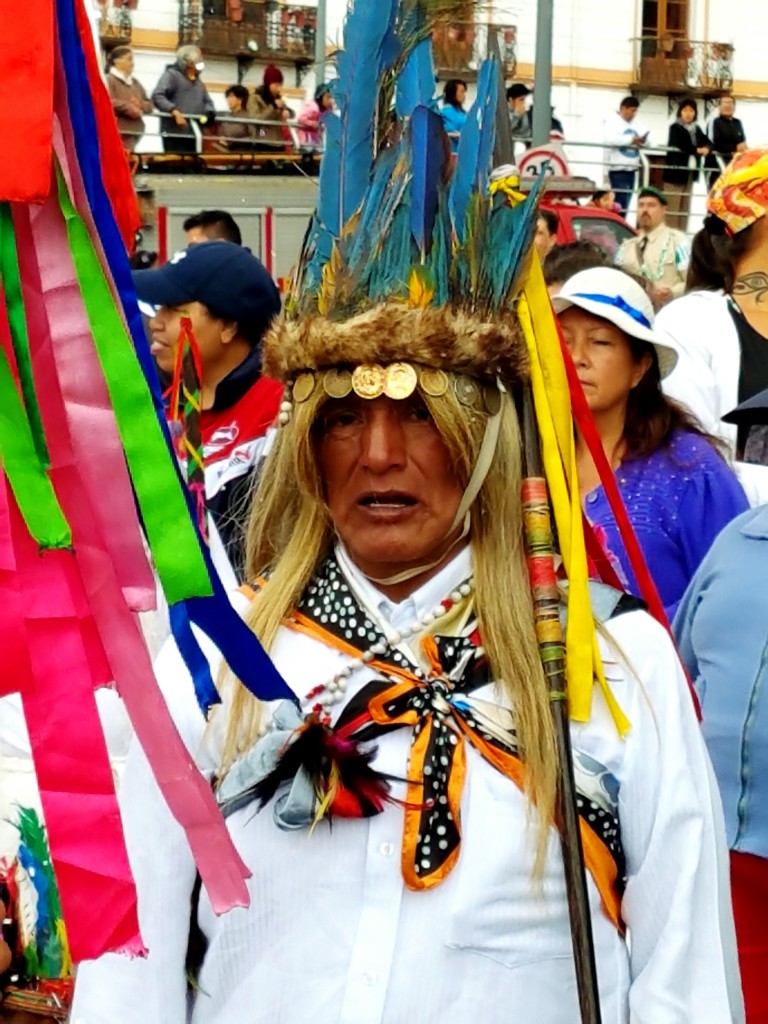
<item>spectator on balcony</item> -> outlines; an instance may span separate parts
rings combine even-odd
[[[214,104],[200,76],[204,66],[200,49],[193,45],[185,45],[178,49],[175,63],[167,66],[156,86],[152,96],[154,105],[161,115],[160,131],[165,152],[180,153],[197,153],[197,142],[190,117],[198,118],[202,124],[212,121],[214,116]]]
[[[620,248],[615,261],[621,269],[647,280],[649,294],[656,311],[684,292],[690,257],[690,249],[685,234],[666,225],[666,211],[668,203],[666,196],[656,188],[648,186],[639,191],[637,206],[637,219],[638,235],[625,241]]]
[[[441,113],[446,131],[449,135],[451,142],[451,147],[454,154],[458,149],[458,137],[468,116],[463,106],[467,91],[467,83],[459,79],[450,79],[445,85],[441,109]]]
[[[713,152],[707,160],[707,166],[713,168],[709,178],[709,188],[713,187],[721,169],[716,157],[719,157],[726,166],[737,153],[741,153],[747,149],[746,138],[742,122],[734,116],[735,106],[735,101],[732,95],[725,95],[720,98],[717,114],[710,118],[707,127],[707,135],[712,140]]]
[[[685,232],[687,226],[693,185],[698,180],[701,158],[709,155],[712,149],[712,142],[697,123],[698,109],[696,102],[688,97],[678,105],[676,122],[670,125],[667,144],[670,150],[665,156],[665,165],[662,175],[668,200],[669,214],[672,225]],[[695,164],[691,168],[692,158]]]
[[[335,106],[330,84],[322,82],[316,89],[313,97],[305,101],[300,109],[297,120],[299,127],[298,136],[300,145],[316,149],[322,147],[323,129],[322,118],[324,114],[334,112]]]
[[[123,147],[130,159],[140,138],[144,134],[145,125],[142,115],[152,110],[152,104],[140,82],[133,77],[134,59],[132,49],[128,46],[117,46],[110,53],[106,84],[112,103]]]
[[[287,106],[282,96],[283,74],[279,68],[269,64],[264,71],[262,84],[248,99],[248,111],[251,118],[263,122],[275,122],[274,126],[267,124],[256,125],[257,149],[265,151],[284,150],[286,142],[290,142],[290,135],[284,125],[294,115],[294,111]]]
[[[506,94],[509,111],[510,127],[513,142],[522,142],[526,144],[526,148],[531,145],[532,133],[532,125],[531,102],[532,90],[523,83],[514,83],[507,89]]]
[[[218,133],[215,143],[215,149],[221,152],[243,152],[252,151],[255,134],[254,126],[249,121],[249,115],[247,109],[249,94],[248,89],[241,85],[234,85],[227,88],[225,92],[225,100],[229,111],[227,119],[219,119],[218,124]]]
[[[640,148],[648,143],[649,132],[635,121],[640,103],[635,97],[630,95],[621,100],[619,110],[610,115],[604,122],[604,142],[605,146],[604,161],[608,169],[608,178],[620,208],[621,215],[625,217],[636,184],[637,172],[640,166]]]

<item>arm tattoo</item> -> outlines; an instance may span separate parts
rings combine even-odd
[[[732,293],[734,296],[744,296],[750,294],[754,294],[756,304],[762,303],[768,294],[768,273],[762,272],[753,272],[737,279],[733,287]]]

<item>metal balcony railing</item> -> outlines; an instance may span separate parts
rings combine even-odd
[[[466,23],[462,24],[455,23],[438,27],[432,34],[432,42],[435,65],[441,78],[452,77],[474,77],[479,66],[488,54],[488,33],[496,33],[498,40],[504,79],[514,78],[517,66],[516,44],[517,40],[517,27],[512,25]]]
[[[731,89],[733,82],[733,44],[687,40],[668,36],[647,36],[633,40],[635,48],[634,68],[635,72],[634,88],[653,94],[686,94],[708,96],[718,95]]]
[[[289,61],[293,63],[306,63],[314,60],[314,52],[317,12],[315,7],[272,2],[258,3],[245,1],[242,5],[242,19],[236,22],[223,14],[204,12],[201,19],[181,19],[180,24],[180,43],[196,43],[208,56],[260,58]]]
[[[129,7],[129,0],[113,0],[104,5],[99,20],[99,32],[101,45],[105,49],[110,49],[119,45],[130,45],[132,37],[132,16]]]

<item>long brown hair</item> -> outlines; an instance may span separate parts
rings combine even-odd
[[[706,432],[697,418],[682,405],[666,396],[662,390],[658,358],[655,348],[647,342],[626,335],[634,361],[639,362],[648,354],[651,358],[651,364],[639,383],[631,390],[628,398],[623,438],[627,447],[626,459],[636,459],[651,455],[659,449],[668,448],[676,431],[687,431],[703,438],[724,457],[725,447],[722,441]]]

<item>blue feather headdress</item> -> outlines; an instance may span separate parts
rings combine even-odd
[[[473,327],[469,347],[478,347],[473,361],[466,343],[431,359],[430,365],[470,372],[488,376],[520,369],[517,352],[505,362],[501,350],[520,347],[513,311],[536,223],[536,193],[524,198],[508,181],[489,187],[502,90],[498,60],[490,58],[480,66],[475,100],[462,131],[455,160],[434,98],[435,73],[429,36],[437,21],[451,15],[450,3],[425,0],[388,0],[381,4],[357,4],[349,14],[334,92],[341,116],[325,115],[326,151],[321,171],[318,206],[307,234],[286,315],[265,345],[265,368],[271,375],[290,380],[302,371],[339,361],[338,345],[324,355],[320,334],[362,315],[368,323],[374,309],[397,304],[399,317],[409,310],[407,334],[431,332],[446,312]],[[365,362],[370,354],[351,346],[347,363]],[[480,326],[495,327],[490,337]]]

